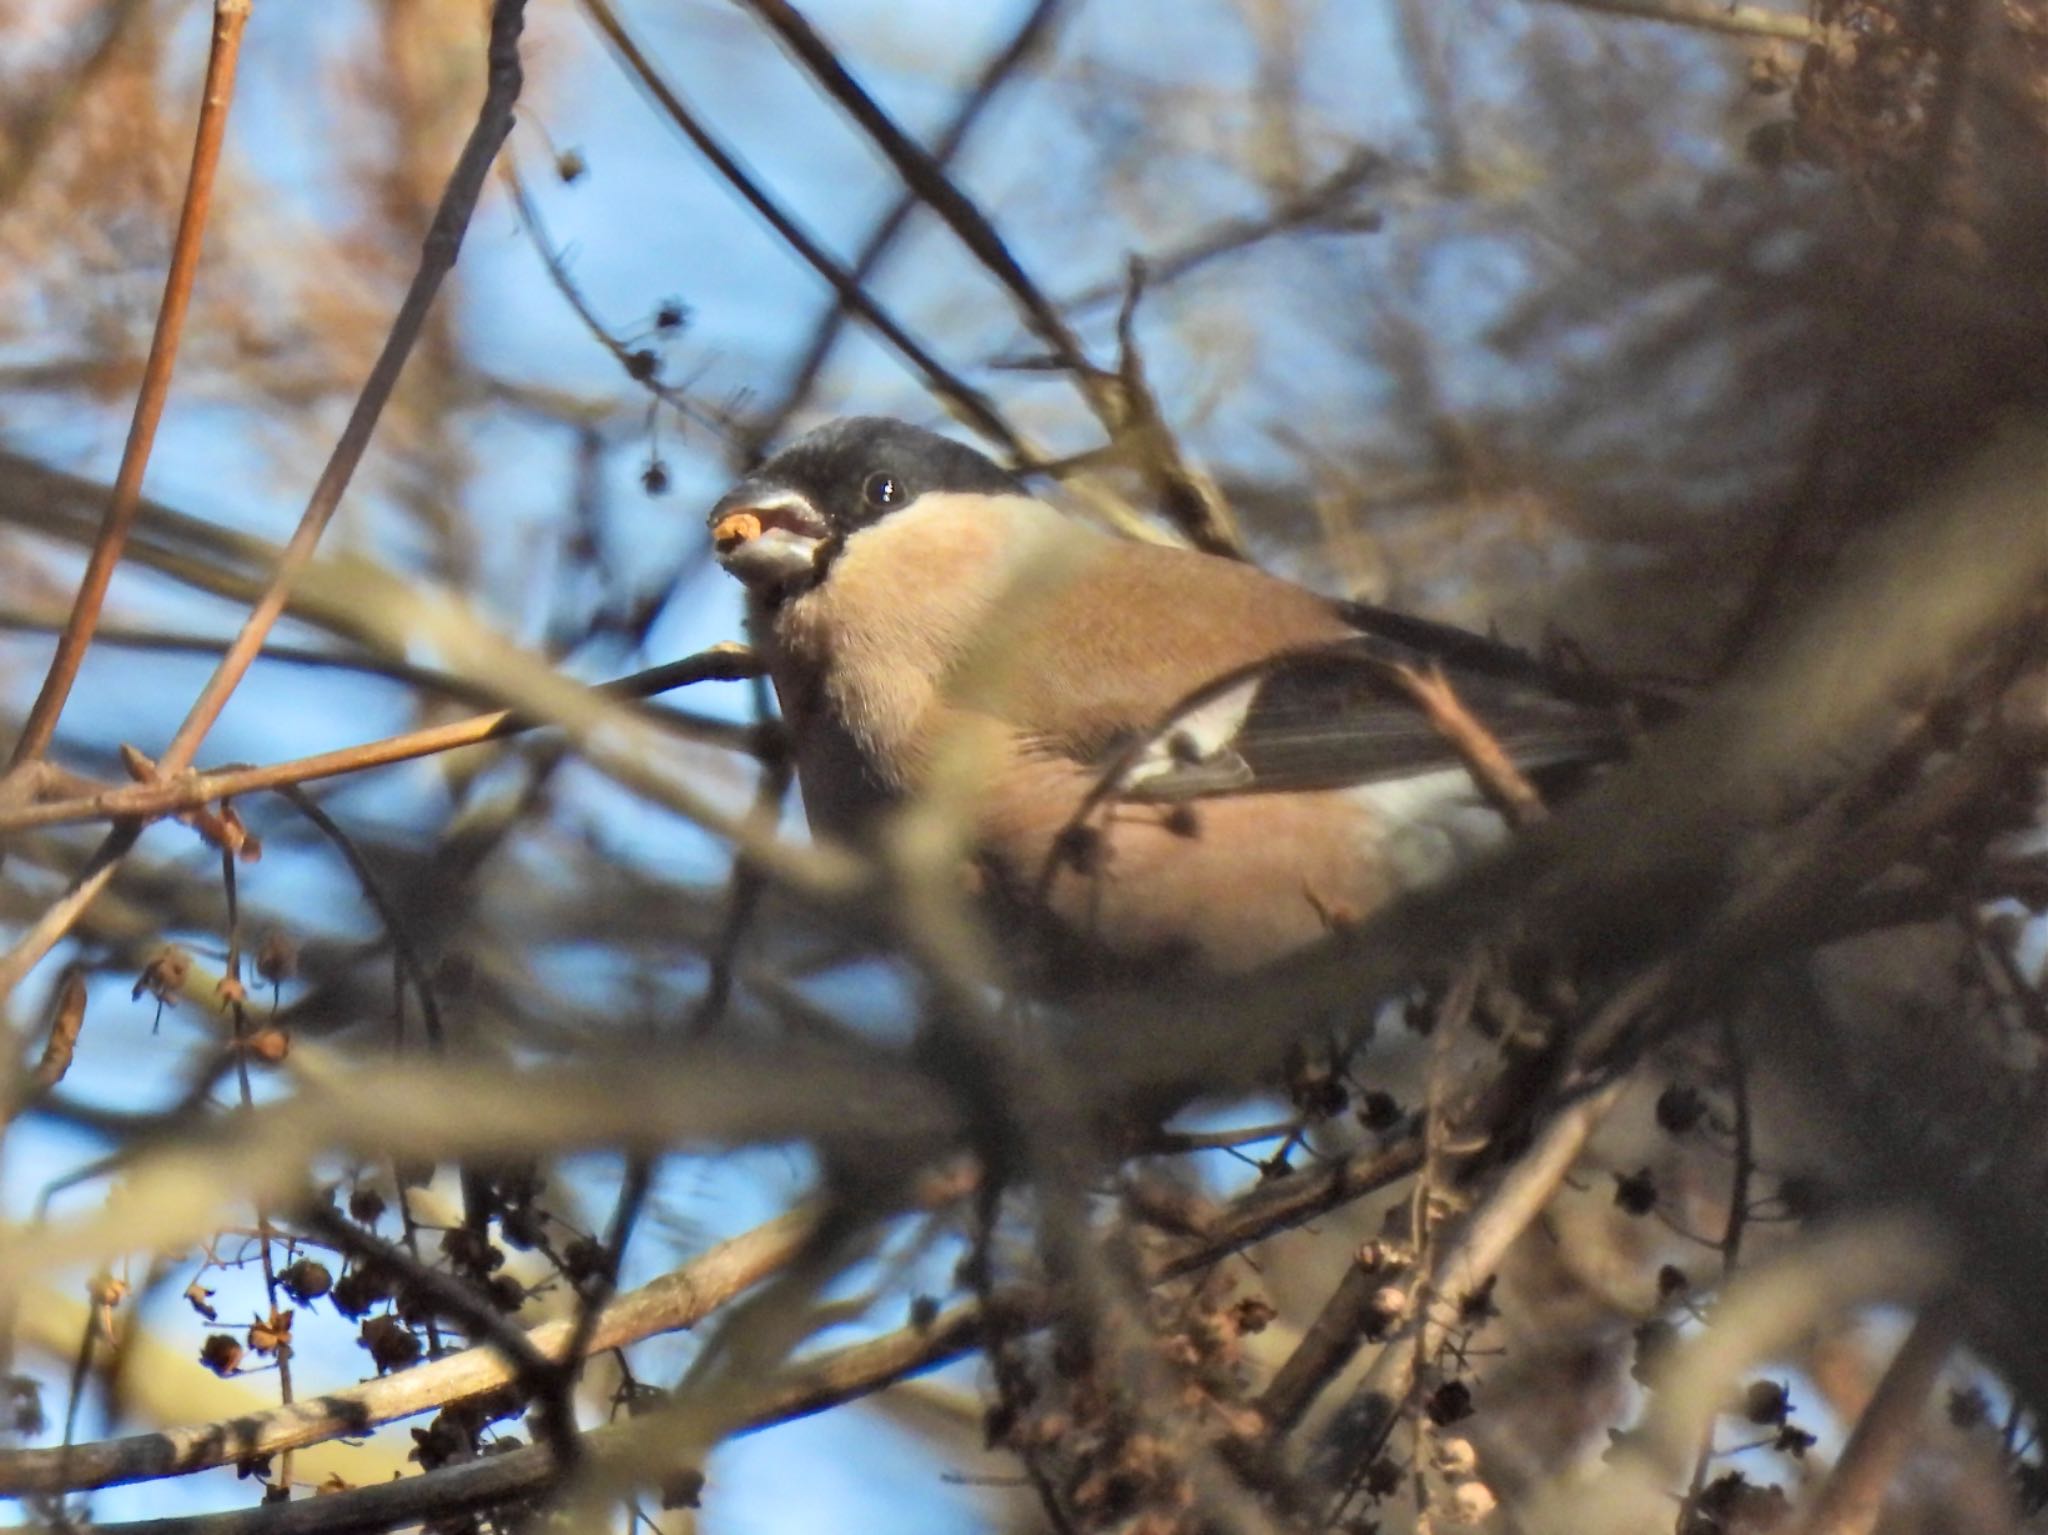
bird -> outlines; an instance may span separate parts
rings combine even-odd
[[[858,415],[821,425],[767,458],[716,500],[707,517],[715,559],[746,588],[752,639],[765,658],[812,830],[871,846],[892,813],[931,788],[950,741],[976,742],[968,862],[961,875],[1016,955],[1016,980],[1055,993],[1122,979],[1242,977],[1364,920],[1399,894],[1444,880],[1508,838],[1509,819],[1412,682],[1440,677],[1525,781],[1551,793],[1626,752],[1642,723],[1628,691],[1584,672],[1566,673],[1495,639],[1412,615],[1340,601],[1227,556],[1122,537],[1065,513],[974,447],[898,419]]]

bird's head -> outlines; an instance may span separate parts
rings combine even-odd
[[[1018,494],[1021,488],[1014,477],[980,453],[955,441],[890,417],[852,417],[818,428],[772,456],[723,495],[707,515],[715,552],[722,565],[757,594],[775,601],[820,581],[839,548],[860,531],[934,493]]]

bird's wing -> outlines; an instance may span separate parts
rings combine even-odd
[[[1460,753],[1396,677],[1396,668],[1444,675],[1460,703],[1525,773],[1617,755],[1628,738],[1632,718],[1623,693],[1599,680],[1561,672],[1490,638],[1407,615],[1338,604],[1245,565],[1188,551],[1114,542],[1044,592],[1019,629],[1059,638],[1029,665],[1009,668],[998,711],[1030,753],[1082,763],[1126,798],[1175,801],[1217,794],[1317,790],[1379,783],[1461,766]]]
[[[1121,742],[1104,763],[1122,798],[1173,802],[1224,793],[1320,790],[1387,782],[1461,767],[1461,750],[1400,679],[1397,669],[1444,678],[1462,711],[1496,741],[1509,761],[1526,775],[1619,756],[1630,735],[1631,715],[1619,701],[1589,688],[1579,697],[1561,695],[1515,652],[1484,653],[1462,642],[1491,643],[1460,635],[1464,665],[1438,653],[1366,637],[1272,658],[1200,690],[1143,733]]]

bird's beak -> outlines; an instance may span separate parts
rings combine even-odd
[[[768,595],[809,577],[816,568],[816,559],[830,531],[826,520],[806,501],[796,497],[753,497],[716,507],[711,516],[711,535],[716,555],[723,567],[750,588]]]

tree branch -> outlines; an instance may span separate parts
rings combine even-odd
[[[169,389],[195,277],[233,93],[242,36],[251,10],[251,0],[215,0],[213,30],[192,159],[164,290],[123,454],[102,524],[47,673],[11,755],[11,765],[34,761],[46,751],[93,634],[115,567],[119,561],[139,505],[141,485]],[[108,30],[109,44],[121,32],[119,19]]]

